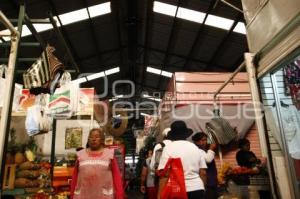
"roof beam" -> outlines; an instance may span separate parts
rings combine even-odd
[[[143,61],[142,69],[141,73],[142,73],[140,81],[139,80],[141,87],[141,92],[144,88],[144,83],[145,83],[144,79],[146,72],[146,67],[148,63],[148,53],[149,39],[148,35],[149,35],[150,28],[150,24],[152,20],[151,15],[152,17],[153,10],[152,12],[153,4],[154,0],[146,0],[147,4],[146,11],[146,16],[145,14],[146,19],[144,19],[145,26],[144,29],[144,44],[145,48],[143,48]]]
[[[243,19],[243,14],[241,13],[239,13],[234,21],[234,22],[231,27],[227,32],[227,33],[223,38],[222,40],[217,47],[210,60],[207,67],[204,68],[204,70],[207,70],[209,66],[213,65],[215,63],[215,59],[220,55],[220,53],[224,52],[222,50],[222,48],[225,44],[231,35],[234,29],[238,23],[239,21]]]
[[[50,6],[53,13],[53,14],[57,16],[58,22],[60,25],[60,27],[61,33],[65,41],[67,46],[68,46],[70,52],[74,57],[77,62],[79,60],[78,57],[78,56],[71,42],[63,25],[58,15],[58,13],[56,9],[56,7],[52,0],[47,0],[47,1]],[[78,66],[76,62],[74,63],[77,65],[73,67],[79,68],[78,67]],[[70,57],[68,58],[72,60],[72,58]]]
[[[111,3],[112,8],[112,12],[115,13],[114,18],[115,16],[117,32],[118,36],[119,53],[120,67],[120,68],[123,78],[125,78],[125,74],[124,71],[121,66],[123,66],[124,62],[123,56],[123,52],[122,39],[121,32],[120,15],[119,10],[121,10],[120,1],[118,0],[112,0]]]
[[[184,64],[182,68],[184,69],[188,69],[188,64],[191,60],[192,62],[192,57],[196,49],[197,44],[201,41],[201,35],[203,32],[205,25],[205,23],[209,14],[211,13],[215,6],[216,2],[216,0],[212,0],[207,10],[204,18],[203,21],[200,26],[197,33],[196,38],[195,38],[192,46],[188,54]]]
[[[164,69],[165,65],[168,63],[169,59],[169,55],[171,48],[171,42],[173,41],[175,34],[175,28],[177,24],[177,16],[178,10],[181,4],[181,0],[178,0],[177,2],[177,6],[174,18],[173,19],[170,35],[168,40],[166,52],[165,51],[165,56],[161,70],[162,69]],[[162,76],[160,76],[159,79],[157,86],[157,87],[161,86]]]
[[[135,72],[137,69],[136,61],[137,59],[137,42],[138,32],[137,25],[138,21],[137,17],[138,1],[139,0],[127,0],[127,8],[128,14],[127,18],[126,23],[128,30],[128,56],[128,70],[127,75],[134,83],[135,81]]]
[[[88,18],[89,24],[89,26],[91,30],[91,34],[93,42],[95,46],[97,54],[97,58],[100,65],[102,62],[101,51],[98,44],[98,40],[96,34],[96,32],[94,26],[95,26],[93,20],[91,19],[89,9],[87,9],[88,5],[87,6],[87,2],[86,0],[82,0],[83,3],[86,8],[88,14],[89,20]]]

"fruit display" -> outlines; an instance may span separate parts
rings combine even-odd
[[[258,174],[259,172],[259,171],[256,167],[254,168],[240,167],[236,167],[232,169],[230,173],[230,175],[251,175]]]
[[[227,183],[226,182],[226,178],[230,172],[231,172],[232,168],[229,163],[225,162],[224,162],[220,169],[219,168],[217,176],[218,184],[224,185],[223,184]]]

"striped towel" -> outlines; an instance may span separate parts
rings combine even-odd
[[[64,68],[64,66],[63,65],[53,53],[56,49],[48,44],[45,50],[40,57],[34,62],[30,68],[26,70],[23,74],[24,87],[29,89],[48,86],[50,81],[54,80],[56,74],[62,72]]]

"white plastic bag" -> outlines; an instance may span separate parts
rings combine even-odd
[[[41,133],[46,133],[51,130],[52,126],[52,124],[51,120],[47,116],[43,110],[40,105],[35,105],[31,107],[30,106],[27,110],[27,113],[25,123],[26,130],[29,136],[32,136]]]

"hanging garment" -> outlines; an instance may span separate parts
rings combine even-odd
[[[223,144],[225,145],[236,139],[237,135],[237,133],[229,123],[227,120],[221,117],[214,117],[210,122],[206,123],[206,128],[208,133],[211,134],[214,142],[219,144]]]
[[[293,106],[291,105],[292,106],[285,107],[281,107],[281,115],[283,128],[286,141],[288,148],[289,153],[293,159],[300,159],[300,144],[299,146],[300,140],[300,114],[298,110]],[[283,147],[282,142],[280,137],[279,128],[278,118],[277,116],[276,107],[266,107],[265,110],[266,117],[268,128],[269,126],[270,130],[277,141],[281,147],[282,148]]]
[[[293,102],[297,109],[300,110],[300,58],[297,58],[295,61],[289,64],[285,67],[284,68],[284,76],[286,92],[287,95],[291,95]]]
[[[59,82],[62,72],[63,74],[64,67],[63,65],[53,53],[56,49],[48,44],[45,50],[37,61],[33,63],[33,64],[23,75],[23,79],[25,88],[31,89],[31,93],[37,94],[44,93],[51,93],[53,94]]]

